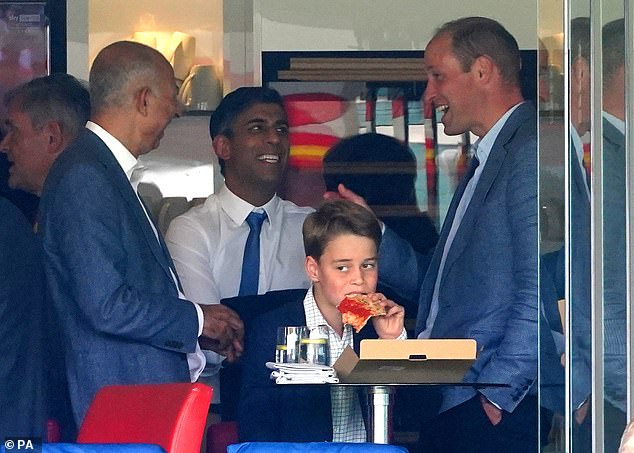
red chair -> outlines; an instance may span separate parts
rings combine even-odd
[[[82,423],[77,440],[78,443],[147,443],[160,445],[167,453],[199,453],[212,393],[212,388],[203,384],[174,383],[170,384],[124,385],[104,387],[97,393]]]

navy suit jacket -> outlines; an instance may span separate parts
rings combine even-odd
[[[529,391],[536,392],[538,343],[538,273],[537,198],[537,143],[535,110],[531,103],[523,103],[511,115],[497,137],[446,259],[439,291],[439,310],[431,333],[431,338],[472,338],[477,341],[479,352],[478,358],[465,377],[465,382],[494,383],[509,383],[510,388],[486,388],[478,391],[510,413]],[[426,322],[443,250],[459,202],[468,181],[463,180],[459,185],[450,205],[437,246],[429,264],[393,233],[386,230],[380,250],[379,280],[407,297],[418,296],[419,304],[416,333],[422,332]],[[476,395],[474,388],[444,388],[440,411],[448,410]]]
[[[262,295],[228,299],[222,301],[241,313],[239,306],[246,307],[252,306],[269,307],[266,311],[261,309],[257,314],[243,317],[245,324],[245,351],[241,360],[243,372],[238,409],[238,421],[240,441],[312,442],[333,441],[332,426],[330,385],[277,385],[270,378],[271,369],[266,368],[265,362],[275,362],[276,335],[278,326],[299,326],[306,325],[303,302],[306,293],[306,289],[292,290],[275,291]],[[370,322],[360,333],[354,335],[355,348],[358,354],[360,341],[365,338],[378,338]]]
[[[65,340],[66,368],[75,418],[80,423],[96,391],[104,385],[190,381],[186,353],[195,351],[199,322],[192,302],[180,300],[170,271],[171,261],[163,243],[159,244],[144,211],[125,174],[105,143],[86,128],[55,162],[46,181],[41,202],[41,222],[47,279],[51,296],[61,322]]]
[[[7,436],[41,436],[44,422],[43,342],[44,300],[44,279],[39,247],[30,225],[22,213],[12,204],[4,198],[0,196],[0,412],[0,438]]]
[[[625,151],[625,136],[608,121],[603,119],[603,184],[604,204],[603,208],[604,248],[604,294],[605,366],[605,399],[625,413],[627,396],[626,357],[626,218],[626,187],[625,170],[626,166]]]

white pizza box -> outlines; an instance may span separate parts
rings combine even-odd
[[[360,357],[349,346],[345,349],[333,366],[341,383],[358,384],[457,384],[462,382],[464,376],[476,359],[477,351],[476,341],[472,339],[423,339],[401,340],[361,340]]]

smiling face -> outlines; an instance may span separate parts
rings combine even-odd
[[[469,71],[465,72],[459,60],[454,56],[451,36],[447,34],[441,34],[431,40],[425,50],[424,57],[428,80],[424,95],[426,103],[431,103],[436,110],[442,112],[442,120],[447,135],[456,135],[469,131],[481,136],[482,127],[479,123],[482,108],[479,104],[480,96],[477,89],[478,76],[474,64]]]
[[[317,260],[310,256],[306,258],[306,271],[314,286],[314,293],[316,302],[322,312],[334,309],[346,295],[353,293],[370,293],[375,292],[378,278],[377,249],[374,241],[366,237],[353,234],[342,234],[329,241],[321,257]]]
[[[280,105],[272,103],[260,103],[252,106],[237,116],[231,127],[230,136],[220,135],[214,139],[214,148],[219,158],[225,159],[225,181],[228,188],[241,198],[257,206],[264,204],[275,194],[279,187],[286,168],[290,147],[288,122],[286,113]]]

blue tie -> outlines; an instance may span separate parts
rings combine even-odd
[[[260,253],[260,233],[262,224],[266,217],[266,213],[260,213],[252,211],[247,217],[246,221],[250,228],[249,234],[247,238],[243,257],[241,278],[239,292],[238,296],[252,295],[256,295],[258,292]]]

